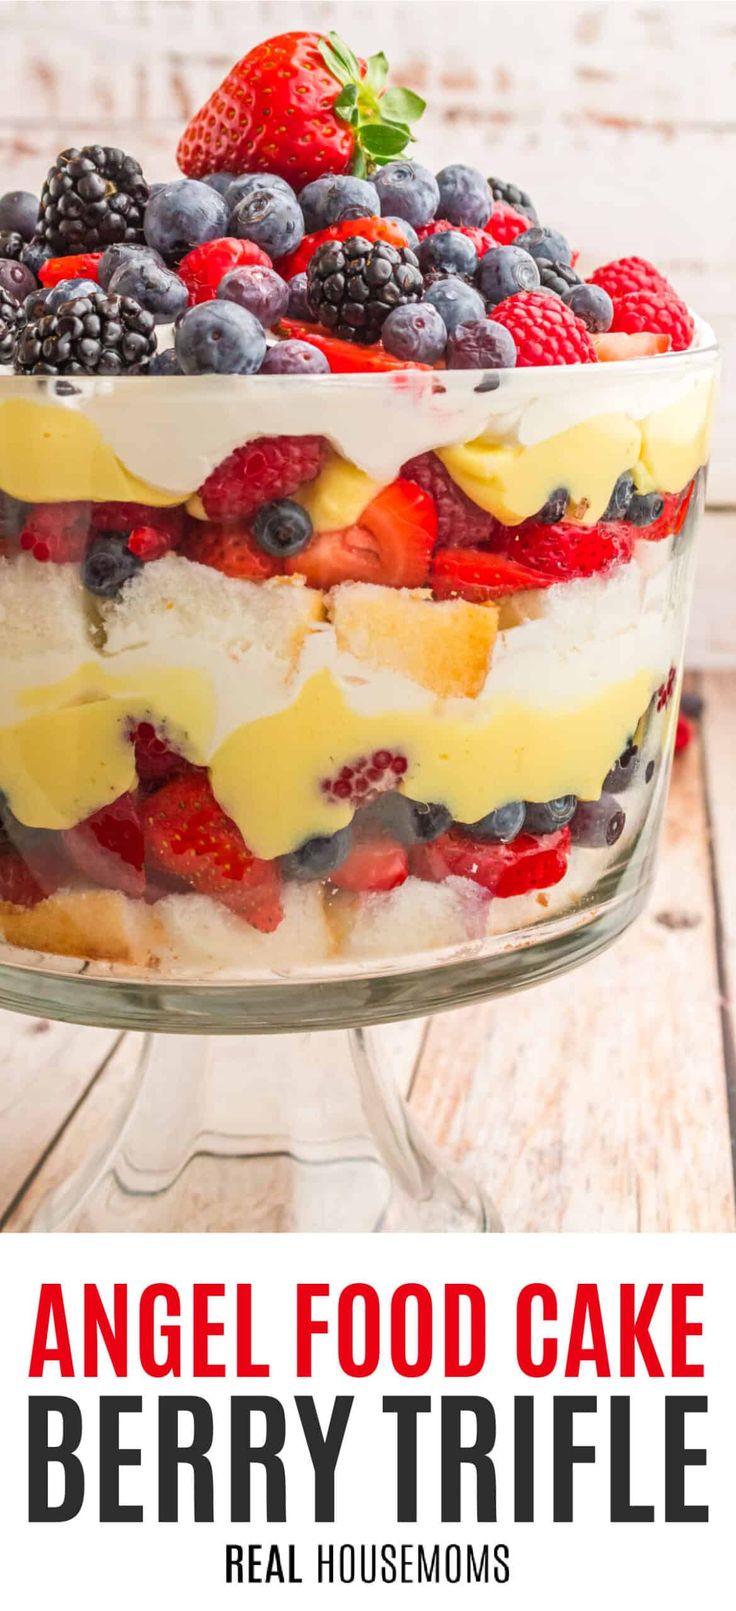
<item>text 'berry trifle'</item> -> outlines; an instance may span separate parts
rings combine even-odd
[[[593,918],[645,883],[668,776],[689,583],[691,538],[701,500],[715,382],[713,339],[650,261],[627,255],[584,277],[576,253],[516,186],[453,161],[436,174],[403,154],[424,104],[411,90],[387,87],[384,55],[358,60],[337,36],[291,32],[249,51],[186,129],[177,152],[183,179],[150,185],[131,155],[99,144],[60,153],[37,198],[15,190],[0,199],[0,792],[0,928],[10,961],[64,955],[162,977],[285,975],[514,950]]]

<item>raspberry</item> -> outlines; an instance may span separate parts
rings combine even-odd
[[[91,522],[95,531],[112,531],[127,532],[137,528],[148,528],[165,535],[170,539],[169,546],[175,546],[181,538],[183,530],[184,510],[182,505],[166,508],[160,508],[132,502],[111,502],[94,503],[91,513]]]
[[[271,258],[252,241],[226,237],[207,242],[194,248],[184,256],[178,267],[177,272],[189,291],[190,306],[214,299],[219,285],[224,276],[233,269],[251,265],[271,266]]]
[[[188,761],[161,738],[152,723],[140,722],[130,732],[130,739],[134,746],[136,769],[139,781],[146,792],[187,772],[204,771]]]
[[[614,314],[611,331],[634,334],[642,332],[651,332],[670,336],[673,351],[684,351],[690,346],[694,332],[694,322],[685,303],[673,293],[665,293],[662,288],[651,288],[631,292],[614,301]]]
[[[325,462],[328,446],[324,438],[317,436],[281,436],[256,439],[237,449],[212,472],[199,491],[207,515],[213,520],[234,520],[249,515],[266,502],[289,496],[303,484],[315,478]]]
[[[671,293],[669,282],[659,272],[651,262],[636,255],[612,261],[597,269],[589,277],[588,282],[602,287],[615,300],[634,291],[649,289],[664,288]]]
[[[71,502],[58,504],[41,504],[34,506],[20,535],[20,546],[40,562],[71,563],[81,561],[86,550],[90,531],[90,505],[86,503]]]
[[[407,759],[403,754],[385,749],[374,752],[371,756],[364,756],[343,767],[335,777],[323,779],[320,786],[323,793],[335,802],[348,802],[358,806],[366,805],[383,793],[397,788],[400,778],[405,774],[408,764]]]
[[[251,533],[242,526],[223,527],[196,522],[182,549],[183,556],[192,561],[219,570],[222,574],[238,579],[260,582],[282,573],[284,562],[266,553],[256,542]]]
[[[566,306],[560,298],[540,291],[519,292],[497,305],[492,312],[494,320],[504,325],[513,336],[517,350],[517,367],[530,366],[585,363],[598,361],[595,348],[584,325]]]
[[[412,480],[431,496],[437,508],[437,537],[439,546],[473,546],[488,545],[505,546],[504,529],[494,517],[474,504],[454,481],[440,459],[433,452],[426,452],[407,462],[401,469],[402,477]]]
[[[676,682],[676,668],[671,666],[666,680],[657,689],[655,695],[657,712],[661,713],[669,704],[673,696]]]
[[[607,569],[630,558],[635,532],[619,523],[609,522],[587,527],[565,522],[549,525],[529,521],[519,528],[509,550],[509,556],[560,581],[589,576]]]
[[[485,233],[490,235],[495,245],[504,245],[513,244],[515,238],[530,227],[530,221],[510,205],[501,201],[495,201],[492,215],[484,227]]]
[[[480,258],[491,248],[498,243],[487,228],[483,229],[471,226],[457,226],[444,219],[438,219],[416,230],[420,241],[428,237],[451,230],[464,236],[470,240]],[[527,220],[522,227],[528,227]]]

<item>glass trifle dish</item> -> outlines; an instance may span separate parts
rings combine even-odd
[[[150,188],[133,158],[101,145],[60,154],[37,201],[19,191],[0,199],[0,611],[3,661],[0,701],[0,1001],[21,1011],[147,1030],[135,1096],[101,1152],[40,1211],[41,1228],[186,1227],[184,1183],[203,1153],[218,1155],[215,1225],[493,1227],[494,1206],[423,1138],[366,1027],[529,985],[594,953],[627,927],[645,899],[668,784],[696,527],[702,505],[717,363],[713,338],[647,259],[618,258],[584,279],[566,238],[540,223],[526,193],[457,163],[434,175],[395,144],[419,97],[383,89],[381,57],[360,63],[337,37],[289,33],[250,52],[184,133],[178,156],[186,178]],[[309,139],[268,145],[246,90],[297,104]],[[263,1211],[263,1156],[279,1157],[278,1212]]]

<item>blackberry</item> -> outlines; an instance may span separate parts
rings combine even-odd
[[[0,258],[20,261],[27,244],[21,235],[14,231],[2,230],[0,234]]]
[[[57,311],[29,321],[21,332],[15,359],[15,372],[29,374],[101,374],[105,375],[134,374],[145,372],[156,351],[154,316],[141,308],[134,299],[102,293],[74,297],[61,304]]]
[[[342,242],[325,242],[313,255],[308,266],[307,296],[314,317],[336,335],[360,344],[370,344],[379,341],[384,321],[393,308],[418,301],[425,289],[416,255],[408,248],[397,249],[385,242],[372,243],[360,236],[353,236]]]
[[[535,207],[529,195],[511,182],[490,176],[488,181],[494,201],[501,201],[514,208],[515,211],[528,217],[533,224],[538,224],[538,215]]]
[[[558,261],[550,261],[543,258],[537,260],[537,265],[540,277],[540,288],[561,297],[573,287],[582,283],[581,278],[571,266]]]
[[[0,286],[0,364],[11,364],[15,357],[19,335],[25,324],[25,314],[22,308],[8,292]]]
[[[47,244],[55,256],[99,250],[119,241],[141,242],[143,238],[143,215],[150,192],[139,163],[118,148],[89,145],[80,150],[73,147],[61,153],[50,170],[42,190],[39,219],[34,242]]]

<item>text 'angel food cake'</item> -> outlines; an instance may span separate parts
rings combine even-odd
[[[582,276],[577,252],[516,185],[453,161],[435,175],[406,152],[424,103],[408,89],[388,88],[383,54],[359,61],[337,36],[292,32],[250,50],[184,131],[177,155],[184,178],[150,185],[133,156],[99,144],[60,153],[37,197],[13,190],[0,199],[0,932],[10,947],[166,972],[240,976],[471,949],[586,910],[654,836],[669,765],[692,544],[707,457],[715,371],[711,337],[649,260],[626,255]]]

